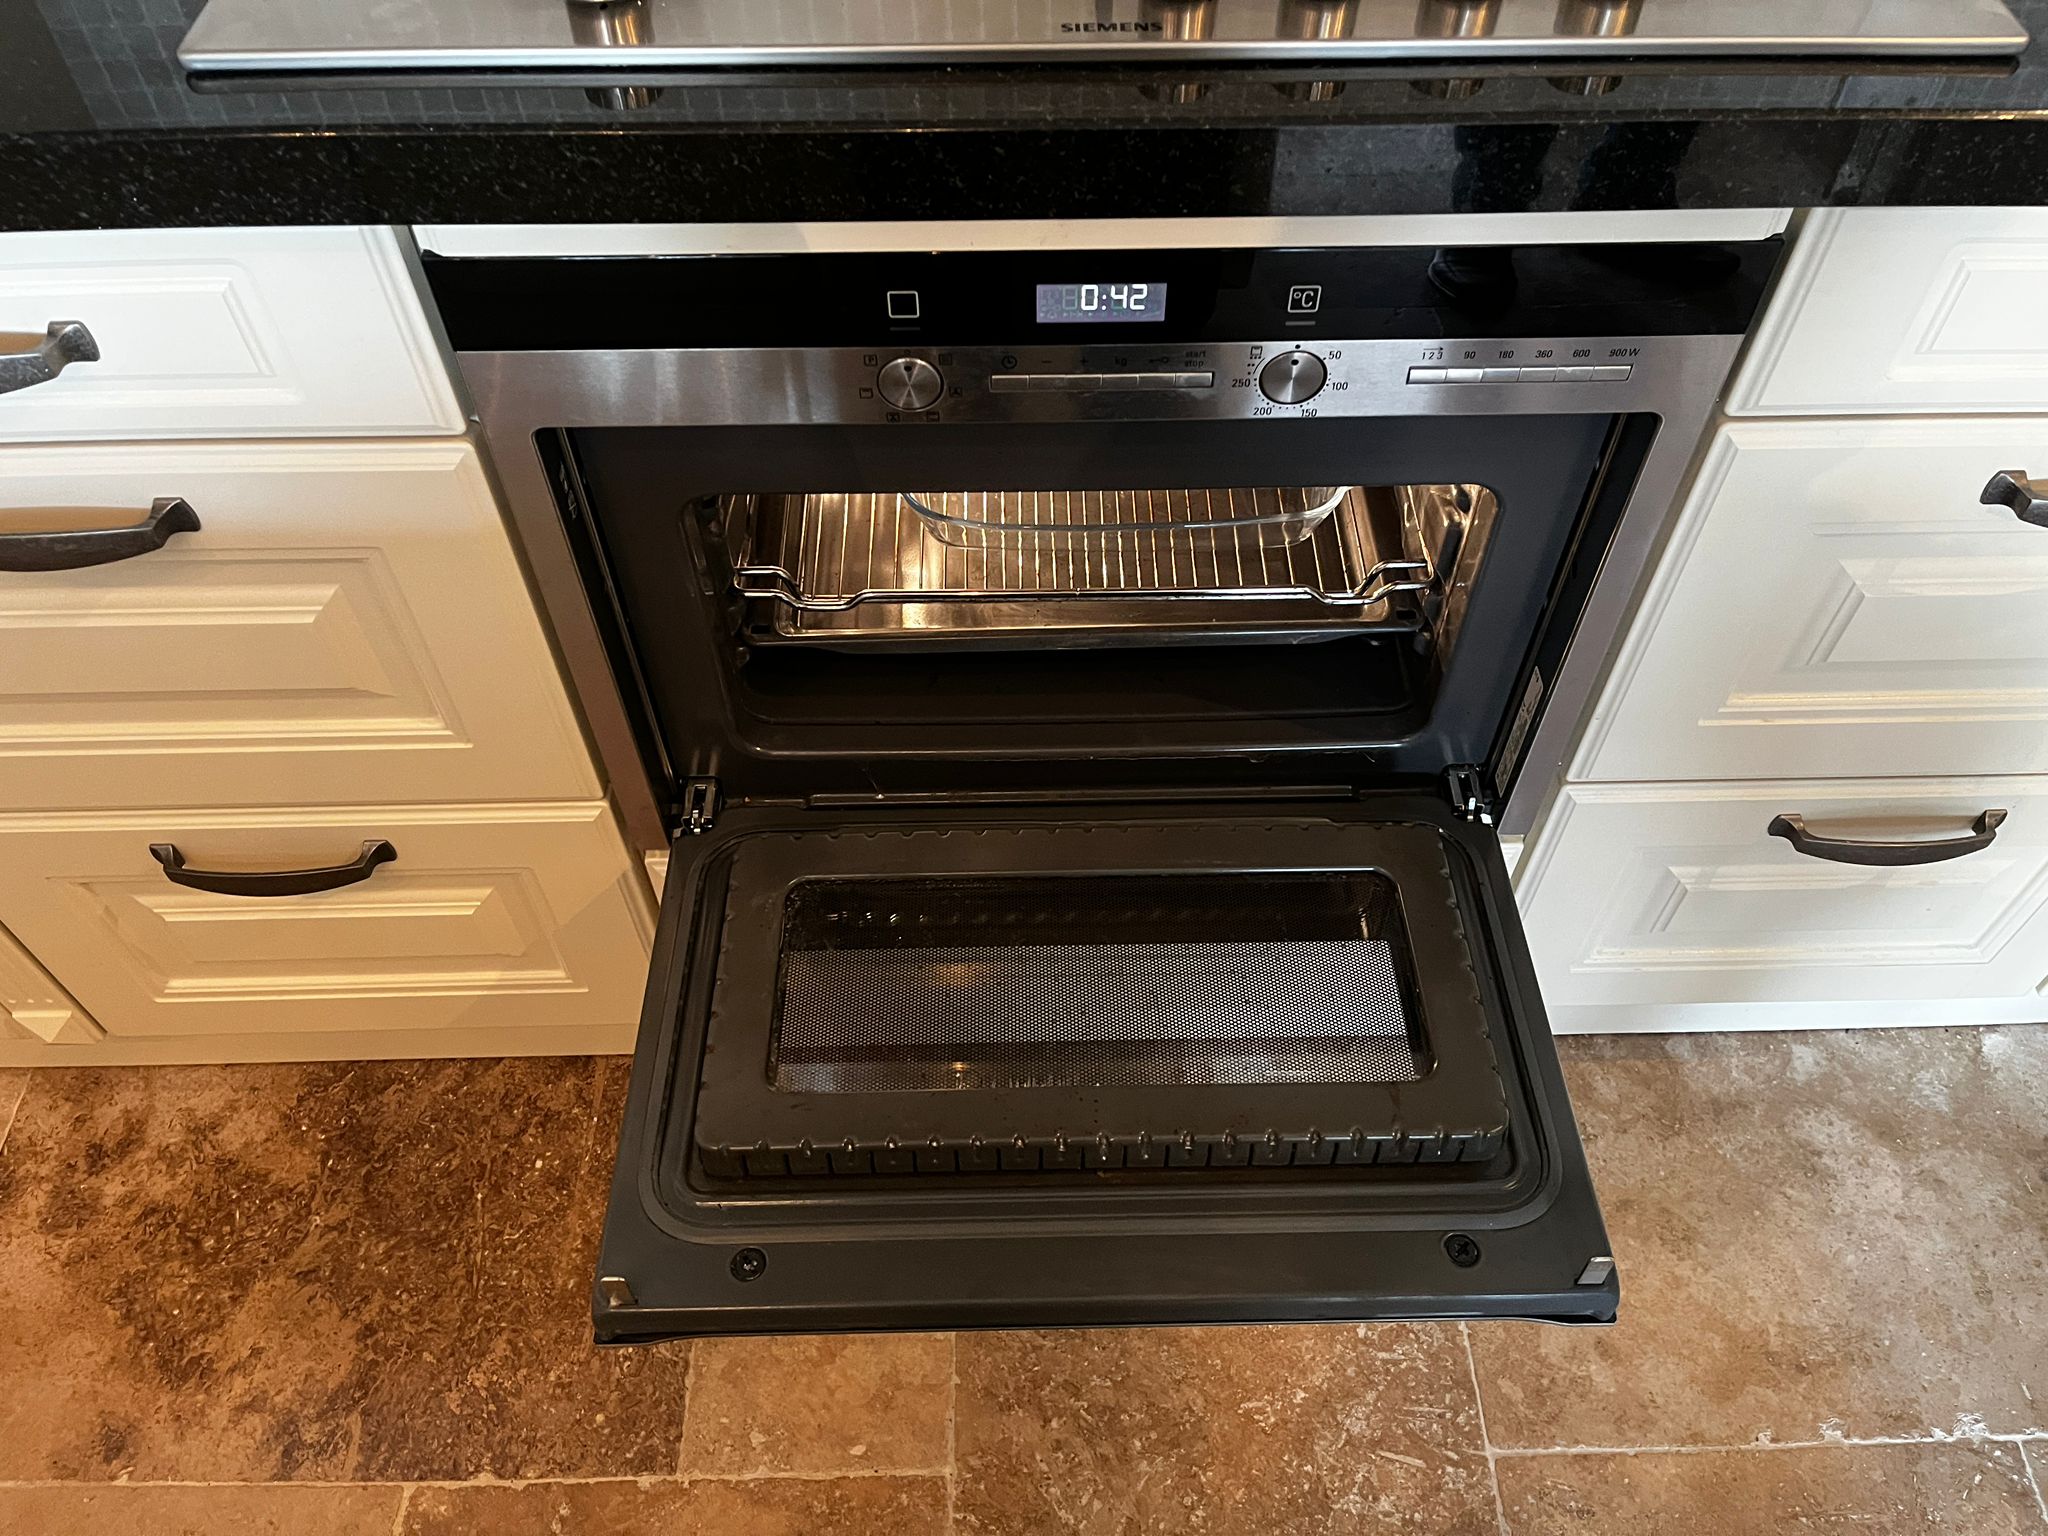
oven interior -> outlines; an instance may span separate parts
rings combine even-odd
[[[848,649],[908,645],[996,648],[1322,641],[1363,632],[1422,636],[1446,649],[1499,504],[1489,488],[1469,485],[1287,487],[904,491],[722,496],[697,511],[723,537],[734,592],[748,607],[740,628],[755,643],[791,642]]]
[[[588,429],[542,436],[554,477],[580,508],[587,585],[605,594],[620,665],[644,699],[650,776],[673,788],[694,777],[789,794],[974,791],[1016,784],[1024,760],[1034,780],[1074,786],[1333,783],[1439,776],[1445,763],[1483,761],[1520,688],[1580,545],[1599,539],[1620,498],[1600,495],[1635,418],[1501,418],[1477,432],[1440,419],[969,427],[875,434],[871,429]]]

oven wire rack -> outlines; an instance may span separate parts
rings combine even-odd
[[[1306,599],[1351,611],[1385,604],[1397,594],[1429,590],[1432,574],[1427,560],[1379,557],[1361,490],[1340,487],[1287,490],[1068,492],[828,493],[757,498],[747,545],[735,566],[735,588],[743,597],[771,599],[806,612],[842,612],[861,604],[1124,598],[1192,599]]]

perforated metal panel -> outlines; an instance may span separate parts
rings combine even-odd
[[[797,1092],[1408,1082],[1423,1072],[1418,1026],[1404,986],[1405,946],[1392,890],[1379,876],[806,881],[790,895],[770,1075],[778,1088]]]
[[[774,1076],[778,1088],[809,1092],[1024,1087],[1411,1081],[1420,1075],[1385,940],[1199,945],[1038,945],[898,951],[815,951],[789,957]]]

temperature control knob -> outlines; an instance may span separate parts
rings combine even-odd
[[[1268,399],[1278,404],[1298,404],[1308,401],[1323,389],[1327,376],[1325,365],[1319,357],[1305,351],[1295,350],[1278,355],[1265,364],[1258,377],[1259,388]]]
[[[935,367],[923,359],[906,356],[897,358],[883,365],[877,373],[877,388],[884,399],[897,410],[924,411],[934,405],[942,394],[943,378]]]

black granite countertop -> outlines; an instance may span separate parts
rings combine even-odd
[[[421,80],[196,89],[176,66],[175,47],[203,0],[0,0],[0,228],[367,222],[709,221],[872,218],[1306,215],[1597,208],[2048,203],[2048,0],[2008,0],[2037,40],[2017,64],[1888,68],[1643,65],[1593,83],[1522,65],[1421,75],[1413,67],[1345,71],[1115,70],[1086,75],[1030,70],[649,79],[633,105],[582,82]]]

